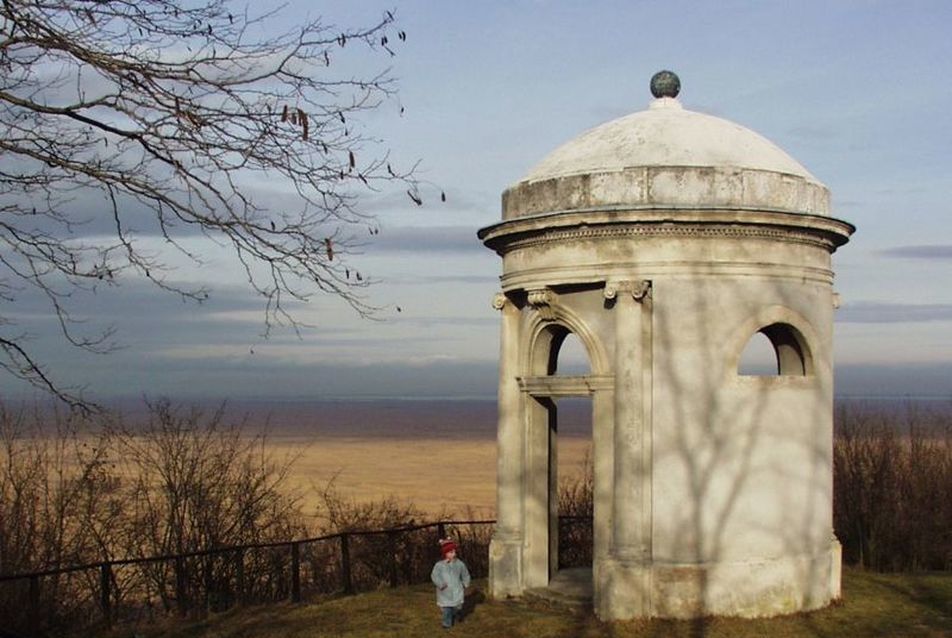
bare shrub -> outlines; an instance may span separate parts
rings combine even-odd
[[[275,460],[268,450],[265,435],[246,435],[240,423],[226,423],[223,407],[208,414],[196,408],[178,408],[163,400],[148,405],[148,420],[141,428],[102,414],[92,417],[52,410],[12,410],[0,405],[0,574],[33,572],[120,559],[199,552],[246,544],[286,541],[305,533],[298,503],[285,481],[293,459]],[[110,605],[116,618],[140,617],[153,611],[225,608],[237,599],[273,599],[287,597],[289,553],[287,547],[210,553],[192,557],[115,566],[107,573]],[[97,568],[0,584],[0,627],[42,630],[68,626],[86,626],[101,619],[101,569]]]
[[[335,533],[347,531],[360,531],[411,526],[425,519],[425,514],[411,502],[402,500],[393,495],[386,496],[366,502],[360,502],[341,493],[336,484],[336,476],[319,489],[319,508],[317,514],[320,521],[319,533]]]
[[[322,534],[334,534],[344,532],[358,532],[349,536],[352,582],[357,589],[372,589],[391,583],[419,582],[422,566],[429,560],[427,530],[419,530],[385,533],[359,533],[381,530],[389,530],[410,527],[423,523],[426,519],[426,514],[411,503],[391,495],[365,502],[359,502],[340,493],[333,478],[320,491],[320,505],[318,516],[322,522],[318,532]],[[436,539],[429,531],[430,541]]]
[[[561,478],[558,487],[559,537],[559,568],[591,566],[593,559],[593,525],[594,501],[594,466],[590,448],[585,454],[583,461],[583,469],[580,474]]]
[[[141,427],[122,426],[114,431],[115,447],[128,480],[124,518],[123,549],[127,555],[136,556],[180,554],[230,546],[283,541],[305,534],[305,530],[298,499],[290,491],[287,479],[294,459],[277,460],[268,452],[266,434],[248,434],[243,423],[226,421],[224,405],[208,413],[196,407],[182,408],[164,400],[149,404],[148,421]],[[233,592],[238,557],[233,554],[212,554],[171,565],[167,561],[148,566],[150,579],[164,607],[170,610],[182,594],[181,580],[187,581],[191,602],[204,599],[211,608],[221,601],[230,602],[238,593],[267,598],[284,595],[287,587],[275,586],[273,572],[286,570],[287,557],[276,551],[257,551],[240,558],[249,564],[244,566],[246,592]]]
[[[834,525],[837,536],[842,543],[846,562],[881,571],[952,569],[952,505],[952,411],[949,406],[928,408],[909,403],[900,410],[841,403],[836,412],[836,435],[834,443]]]
[[[90,423],[79,415],[54,410],[45,415],[39,407],[12,409],[0,403],[0,573],[7,574],[49,570],[104,559],[113,543],[115,523],[123,514],[119,480],[107,457],[111,440],[106,435],[89,433]],[[41,627],[73,622],[87,613],[91,606],[90,583],[80,575],[53,575],[45,579],[38,591],[38,608],[44,612],[29,619],[29,593],[23,581],[0,584],[0,625],[15,628],[35,624]]]

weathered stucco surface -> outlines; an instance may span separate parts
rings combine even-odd
[[[503,195],[503,222],[479,231],[482,240],[503,257],[502,290],[494,302],[502,316],[499,393],[498,525],[490,551],[490,586],[494,597],[517,596],[530,588],[545,587],[556,570],[553,403],[563,396],[592,396],[595,484],[594,607],[604,620],[646,616],[685,617],[713,614],[761,616],[821,607],[839,595],[839,546],[832,534],[832,252],[846,241],[854,228],[829,216],[829,191],[800,165],[765,139],[731,122],[683,110],[676,100],[662,97],[648,110],[601,126],[558,149]],[[741,352],[758,331],[768,335],[776,350],[782,374],[759,377],[737,374]],[[589,354],[591,375],[562,378],[553,367],[565,334],[577,334]]]
[[[634,113],[593,128],[556,149],[529,171],[523,182],[536,182],[556,177],[623,170],[633,166],[714,167],[755,170],[791,174],[816,183],[816,179],[799,163],[764,137],[736,123],[709,115],[684,109],[677,99],[662,98],[653,101],[647,110]]]

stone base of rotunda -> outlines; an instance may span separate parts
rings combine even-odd
[[[595,567],[594,606],[597,616],[603,620],[625,620],[641,617],[686,619],[707,616],[766,617],[822,608],[840,596],[841,576],[841,546],[835,539],[828,550],[817,555],[731,563],[652,565],[609,558],[602,561]]]
[[[489,552],[489,572],[488,576],[490,596],[496,599],[521,596],[524,591],[522,562],[523,543],[521,539],[508,539],[495,537],[490,541]]]

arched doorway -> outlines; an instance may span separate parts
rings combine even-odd
[[[556,416],[557,458],[554,463],[558,524],[556,528],[557,570],[586,567],[591,569],[593,548],[592,521],[593,513],[594,483],[592,451],[592,398],[588,396],[567,396],[556,399]],[[568,333],[559,345],[554,376],[561,377],[587,377],[592,374],[588,356],[580,340],[572,333]]]
[[[523,386],[528,395],[529,477],[526,513],[527,536],[532,540],[527,549],[527,583],[531,587],[548,587],[561,569],[586,569],[587,589],[591,586],[591,567],[594,553],[593,508],[595,490],[593,429],[596,392],[605,385],[605,379],[593,373],[589,354],[581,339],[564,325],[552,323],[544,327],[533,353],[535,376],[523,377]]]

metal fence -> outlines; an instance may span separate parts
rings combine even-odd
[[[0,575],[0,628],[7,633],[31,638],[88,633],[120,623],[149,623],[169,615],[196,618],[238,605],[311,599],[428,581],[433,562],[439,558],[438,538],[454,537],[474,579],[488,574],[488,547],[494,520],[459,520],[428,523],[382,530],[350,531],[299,540],[214,548],[188,553],[108,561],[23,574]],[[563,517],[560,521],[560,566],[591,564],[591,519],[586,517]]]

